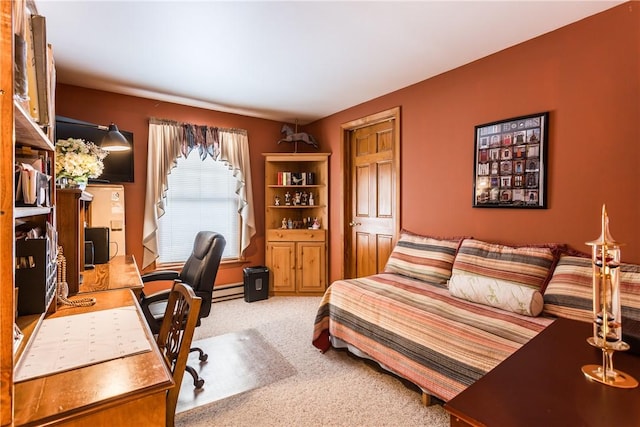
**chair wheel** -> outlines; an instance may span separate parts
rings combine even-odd
[[[197,390],[198,389],[202,388],[205,382],[204,379],[197,379],[199,380],[194,380],[194,386]]]
[[[199,360],[203,362],[208,360],[208,354],[203,354],[199,356]]]

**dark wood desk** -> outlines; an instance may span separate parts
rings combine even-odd
[[[134,294],[128,288],[80,295],[72,298],[91,296],[97,299],[96,305],[88,307],[62,307],[48,317],[58,317],[114,308],[133,306],[137,308],[139,323],[131,326],[145,330],[146,338],[153,344],[150,351],[24,381],[15,384],[15,405],[14,416],[15,426],[57,425],[72,426],[165,426],[166,393],[174,384],[172,377],[145,321]]]
[[[139,298],[143,285],[137,265],[132,255],[120,255],[115,257],[106,264],[96,264],[94,269],[86,269],[83,274],[83,281],[80,285],[79,292],[81,293],[117,289],[130,288]]]
[[[592,334],[591,324],[563,319],[558,319],[519,350],[467,389],[445,404],[445,409],[449,412],[452,426],[540,427],[595,426],[637,427],[640,422],[640,388],[630,389],[621,389],[603,385],[586,379],[580,368],[586,364],[600,364],[602,360],[601,351],[590,346],[585,340]],[[614,367],[640,379],[640,357],[618,351],[614,356]]]

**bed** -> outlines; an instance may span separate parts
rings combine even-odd
[[[501,362],[549,325],[554,319],[540,316],[543,308],[543,293],[557,259],[552,245],[512,247],[463,237],[443,238],[419,235],[404,230],[394,248],[382,273],[366,277],[334,281],[327,290],[320,304],[314,326],[313,344],[323,352],[332,347],[346,347],[358,355],[372,359],[386,369],[419,386],[427,396],[434,396],[444,401],[448,401]]]
[[[522,346],[552,322],[551,318],[526,316],[452,297],[445,285],[434,284],[393,273],[383,273],[362,278],[336,281],[329,287],[321,301],[314,324],[313,344],[324,353],[333,346],[350,348],[355,354],[375,360],[385,369],[416,384],[428,395],[447,401],[454,397]]]

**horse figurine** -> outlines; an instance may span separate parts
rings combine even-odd
[[[297,152],[297,142],[303,142],[312,146],[317,149],[318,148],[318,144],[314,137],[308,133],[302,132],[294,132],[292,128],[286,124],[284,124],[281,129],[281,133],[286,136],[279,140],[278,145],[282,142],[294,142],[294,152]]]

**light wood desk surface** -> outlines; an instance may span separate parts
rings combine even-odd
[[[15,384],[15,405],[14,418],[16,426],[29,426],[53,423],[66,426],[130,426],[134,425],[163,426],[165,422],[166,393],[174,384],[172,377],[146,323],[133,292],[129,289],[118,289],[107,291],[81,294],[69,299],[91,296],[96,298],[96,304],[89,307],[61,307],[48,317],[58,317],[128,306],[136,306],[140,322],[131,328],[143,328],[147,339],[152,343],[150,351],[120,358],[21,382]]]
[[[143,286],[139,271],[133,255],[120,255],[115,257],[106,264],[96,264],[95,268],[83,270],[83,280],[79,288],[80,293],[108,290],[127,288],[132,289],[137,296],[139,296]]]

